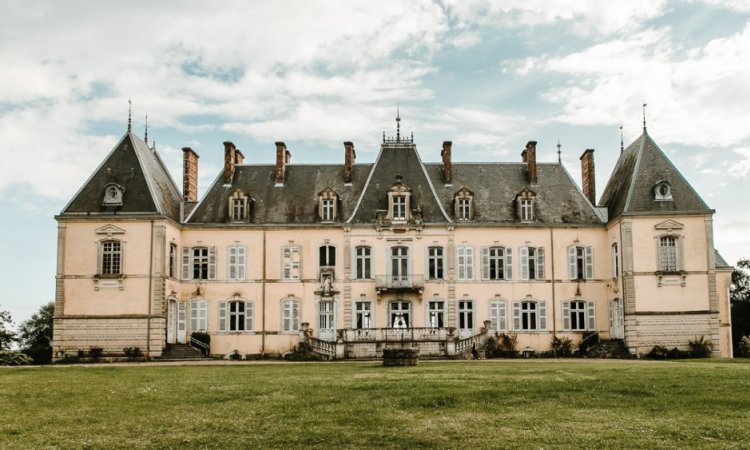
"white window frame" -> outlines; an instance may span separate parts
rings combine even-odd
[[[182,263],[183,261],[182,276],[182,280],[212,280],[216,279],[216,246],[196,246],[194,247],[183,247],[182,252]],[[195,277],[196,271],[196,263],[203,265],[203,259],[205,257],[207,277],[203,277],[204,274],[202,269],[200,269],[200,277]],[[206,249],[206,255],[196,255],[196,251],[200,251]]]
[[[122,240],[114,239],[101,240],[99,246],[99,269],[98,273],[101,275],[111,277],[119,276],[123,274],[123,245]],[[111,246],[113,248],[107,248]]]
[[[355,247],[355,279],[373,279],[373,274],[372,247],[367,245],[360,245]]]
[[[373,302],[369,300],[359,300],[355,301],[354,310],[355,313],[353,327],[355,329],[370,329],[375,328],[375,322]]]
[[[562,302],[563,331],[577,332],[590,331],[596,331],[596,327],[595,302],[581,299],[573,299],[573,300]],[[573,322],[576,322],[574,326]]]
[[[292,298],[288,298],[283,300],[282,299],[281,310],[281,331],[285,334],[294,334],[299,333],[301,312],[301,303],[298,299]]]
[[[457,199],[458,213],[458,221],[467,221],[471,220],[471,197],[460,197]]]
[[[321,198],[321,221],[326,222],[333,222],[335,219],[335,203],[334,199],[330,198]]]
[[[619,254],[619,248],[618,243],[613,243],[611,246],[611,270],[613,278],[618,278],[620,273]]]
[[[318,258],[319,268],[328,267],[336,267],[336,247],[332,245],[328,244],[324,244],[318,247]]]
[[[583,280],[594,279],[594,256],[593,247],[589,246],[572,245],[568,247],[568,275],[570,280]],[[579,273],[578,266],[579,260],[582,261],[583,273]]]
[[[244,221],[246,218],[245,203],[246,203],[244,198],[233,198],[232,201],[232,221]]]
[[[533,221],[533,201],[530,199],[521,199],[520,204],[520,215],[522,221]]]
[[[388,319],[387,324],[388,328],[395,328],[395,314],[408,314],[407,320],[405,320],[405,328],[409,328],[413,327],[413,319],[412,302],[404,300],[394,300],[388,302],[388,309],[387,307]],[[405,309],[401,308],[405,305],[408,307]],[[394,308],[394,305],[398,305],[398,308]]]
[[[254,309],[253,301],[244,300],[238,297],[236,297],[230,300],[219,302],[219,332],[236,333],[252,333],[254,329],[253,323]],[[241,303],[244,311],[232,311],[233,304],[238,308]],[[241,326],[244,329],[237,329]]]
[[[520,257],[520,276],[521,280],[545,280],[545,252],[544,247],[534,247],[526,246],[519,249]]]
[[[281,279],[284,281],[297,281],[301,279],[301,247],[298,245],[284,245],[281,250]]]
[[[427,304],[425,310],[426,315],[425,322],[425,327],[436,328],[441,328],[446,327],[446,308],[445,310],[446,301],[439,299],[434,299],[430,300],[427,300]]]
[[[543,332],[547,330],[547,308],[546,301],[531,299],[524,299],[513,303],[513,330],[519,332]],[[526,319],[526,325],[524,328],[524,316]]]
[[[490,313],[489,314],[491,324],[490,325],[490,330],[497,332],[505,332],[508,330],[507,325],[507,301],[500,299],[496,299],[489,302]]]
[[[176,243],[172,242],[169,245],[169,253],[168,270],[169,278],[173,279],[177,278],[178,262],[178,247]]]
[[[467,245],[461,245],[456,248],[456,271],[457,279],[461,281],[469,281],[474,279],[474,247]]]
[[[512,280],[512,248],[503,246],[496,245],[482,248],[482,279],[495,281],[502,280]],[[494,263],[494,272],[493,269],[493,261]]]
[[[206,333],[208,330],[208,313],[207,315],[208,302],[203,299],[195,299],[190,301],[190,328],[191,332],[201,332]]]
[[[227,247],[227,278],[232,281],[242,281],[246,279],[246,269],[247,251],[245,246],[238,244]]]
[[[427,275],[428,280],[445,280],[445,250],[443,246],[436,246],[435,245],[427,247],[426,256],[427,266],[425,271]]]
[[[457,312],[458,318],[458,328],[460,334],[461,331],[470,332],[473,336],[475,329],[475,302],[472,300],[462,299],[458,301],[458,308]]]
[[[658,246],[658,267],[660,272],[672,273],[679,272],[681,267],[680,262],[680,237],[672,234],[658,236],[657,242]],[[671,245],[665,245],[665,242],[671,242]]]
[[[401,222],[402,221],[406,221],[407,217],[406,212],[406,207],[407,203],[406,194],[399,193],[391,196],[392,204],[392,220]]]

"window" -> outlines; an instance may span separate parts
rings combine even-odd
[[[391,266],[390,280],[393,286],[396,287],[403,283],[408,283],[409,279],[409,251],[408,247],[401,246],[391,247]]]
[[[474,263],[473,258],[473,247],[463,245],[456,248],[457,259],[457,276],[459,280],[473,280],[474,277],[473,270]]]
[[[333,199],[323,199],[321,202],[321,217],[322,221],[327,222],[332,222],[334,219],[334,203]]]
[[[508,280],[512,279],[512,251],[510,247],[488,247],[482,248],[482,278],[490,280]]]
[[[491,322],[490,329],[497,332],[503,332],[507,330],[506,319],[506,302],[502,300],[495,300],[490,303],[490,320]]]
[[[458,201],[458,220],[470,220],[471,216],[470,212],[470,198],[459,198]]]
[[[241,245],[235,245],[228,247],[228,261],[227,265],[228,269],[228,278],[231,280],[244,280],[246,277],[246,272],[245,268],[246,264],[246,248]]]
[[[124,189],[120,186],[114,183],[108,183],[105,188],[105,193],[103,203],[106,206],[118,206],[122,205]]]
[[[454,208],[457,220],[460,221],[469,221],[473,219],[473,192],[464,187],[457,192],[454,197]]]
[[[534,220],[534,208],[536,193],[527,188],[517,194],[515,199],[517,216],[520,221],[525,222],[529,222]]]
[[[569,279],[576,280],[593,279],[593,248],[590,246],[570,246],[568,249],[569,275]]]
[[[427,315],[427,326],[435,328],[441,328],[445,326],[444,319],[444,301],[428,301]]]
[[[216,278],[216,246],[209,247],[183,247],[182,254],[182,280],[189,280],[194,279],[197,280],[205,280],[210,279],[212,280]]]
[[[177,254],[177,245],[173,243],[170,243],[169,252],[169,262],[168,273],[170,278],[176,278]]]
[[[532,199],[522,199],[520,203],[520,212],[521,212],[520,216],[522,221],[533,221],[533,216]]]
[[[432,246],[428,248],[428,266],[427,271],[428,275],[428,279],[433,280],[437,280],[444,279],[444,270],[443,247]]]
[[[318,332],[330,331],[335,328],[334,319],[334,301],[320,301],[318,305],[318,315],[319,319],[318,324]]]
[[[671,186],[669,182],[665,181],[660,181],[653,187],[654,197],[655,201],[669,201],[673,199],[672,197]]]
[[[194,300],[190,302],[190,316],[191,332],[207,332],[207,300]]]
[[[327,188],[318,193],[318,215],[322,223],[323,222],[335,222],[337,215],[337,204],[338,194],[330,188]]]
[[[659,238],[659,252],[660,270],[664,272],[678,272],[678,261],[677,240],[677,236],[663,236]]]
[[[284,300],[282,303],[282,331],[286,333],[296,333],[299,331],[300,313],[300,302],[296,300]]]
[[[619,277],[619,263],[618,244],[614,242],[611,247],[611,269],[613,278]]]
[[[513,327],[515,331],[546,331],[546,302],[533,300],[527,300],[513,303]]]
[[[520,247],[521,267],[521,280],[543,280],[545,276],[544,268],[545,264],[544,247]]]
[[[563,331],[596,331],[595,312],[595,305],[593,301],[588,302],[580,300],[576,300],[568,302],[562,302]]]
[[[300,246],[289,245],[282,248],[282,276],[283,280],[300,280]]]
[[[355,279],[372,279],[372,274],[371,269],[372,265],[371,254],[371,248],[368,246],[357,246],[355,249]]]
[[[410,317],[411,307],[410,302],[404,301],[394,301],[389,303],[389,326],[392,328],[407,328],[411,327]]]
[[[121,258],[122,260],[121,242],[116,240],[109,240],[101,242],[100,250],[101,254],[100,261],[100,275],[119,275],[122,273]]]
[[[245,222],[248,218],[248,196],[242,191],[238,189],[229,196],[229,219],[233,222]]]
[[[394,195],[392,198],[392,216],[394,221],[402,221],[406,220],[406,196],[402,195]]]
[[[336,265],[335,258],[335,246],[325,245],[320,247],[319,248],[319,267],[332,267]]]
[[[372,302],[368,301],[356,301],[355,304],[355,328],[360,329],[366,329],[373,328]]]
[[[459,333],[465,336],[473,334],[474,327],[473,312],[473,301],[467,300],[463,300],[458,302]]]
[[[228,302],[220,302],[219,307],[219,331],[240,332],[253,332],[253,306],[252,302],[236,299]]]

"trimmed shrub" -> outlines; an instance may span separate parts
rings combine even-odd
[[[572,356],[573,343],[570,338],[564,337],[558,337],[556,336],[552,338],[551,345],[552,350],[554,355],[562,357],[568,357]]]
[[[27,365],[33,362],[32,358],[23,353],[15,351],[5,350],[0,350],[0,365],[9,366],[14,366]]]
[[[688,342],[689,347],[691,356],[695,358],[706,358],[710,357],[713,349],[713,344],[710,340],[706,340],[704,335],[700,337]]]
[[[143,356],[143,354],[140,348],[136,346],[137,347],[127,347],[123,348],[123,352],[126,357],[130,360],[135,360],[133,359],[139,358]]]
[[[750,357],[750,336],[743,336],[740,341],[739,344],[739,356],[748,357]]]
[[[97,347],[91,347],[88,352],[88,356],[92,359],[96,361],[96,360],[100,359],[103,354],[103,348]]]

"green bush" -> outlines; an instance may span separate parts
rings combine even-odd
[[[741,356],[746,357],[750,357],[750,336],[743,336],[740,341],[738,346],[739,350],[739,351],[738,355]]]
[[[494,336],[490,336],[485,342],[484,347],[486,358],[512,358],[518,356],[517,345],[517,334],[500,334],[496,333]]]
[[[91,347],[88,352],[88,356],[94,360],[98,360],[103,354],[103,348],[99,347]]]
[[[5,350],[0,350],[0,366],[4,365],[7,366],[12,366],[27,365],[33,362],[32,358],[23,353],[15,351]]]
[[[131,360],[142,357],[144,355],[143,354],[140,348],[136,346],[137,347],[127,347],[123,348],[123,352],[126,357]]]
[[[688,342],[690,349],[691,356],[695,358],[706,358],[710,357],[713,349],[713,344],[710,340],[706,340],[704,335],[700,337]]]
[[[572,356],[573,343],[570,338],[564,337],[560,337],[554,336],[552,339],[551,346],[554,356],[567,357]]]
[[[657,345],[652,348],[650,352],[646,356],[646,358],[663,360],[666,359],[683,359],[693,357],[693,353],[690,351],[686,351],[680,350],[676,348],[669,349],[663,346]]]

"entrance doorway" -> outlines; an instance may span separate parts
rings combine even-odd
[[[319,339],[330,341],[335,341],[335,320],[334,301],[319,301],[319,316],[318,331]]]
[[[610,335],[612,339],[624,339],[624,310],[622,300],[618,298],[616,298],[610,301]]]

